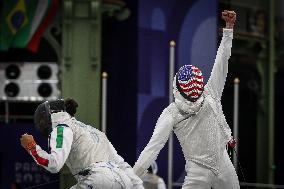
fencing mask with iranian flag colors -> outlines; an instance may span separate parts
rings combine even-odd
[[[54,113],[64,111],[66,111],[65,104],[63,99],[57,99],[59,100],[47,101],[46,101],[40,104],[37,108],[34,114],[34,117],[35,129],[41,133],[44,137],[48,137],[49,135],[52,131],[52,127],[51,114]]]
[[[191,102],[196,102],[202,94],[204,89],[204,83],[202,74],[201,70],[197,67],[192,65],[183,65],[179,70],[176,75],[175,82],[176,87],[181,96],[185,98],[187,100]]]

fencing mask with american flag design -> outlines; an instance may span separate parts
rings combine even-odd
[[[179,70],[176,75],[176,80],[175,78],[176,83],[175,84],[177,89],[182,97],[183,97],[187,100],[192,102],[196,102],[198,98],[202,95],[204,89],[204,85],[203,78],[201,70],[197,67],[192,65],[183,65]]]

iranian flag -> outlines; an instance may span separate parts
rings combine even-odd
[[[56,14],[59,4],[59,0],[49,0],[49,4],[48,9],[45,14],[43,19],[41,23],[35,27],[36,29],[32,35],[30,35],[30,39],[28,44],[27,47],[30,51],[35,52],[37,52],[41,39],[44,33],[48,27],[52,22]]]

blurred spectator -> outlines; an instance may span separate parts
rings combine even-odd
[[[11,184],[11,189],[21,189],[20,184],[16,182],[15,182]]]

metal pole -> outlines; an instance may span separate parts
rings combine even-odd
[[[102,75],[102,119],[101,117],[102,121],[102,128],[101,126],[102,132],[106,133],[107,128],[106,124],[107,104],[107,80],[108,74],[105,72],[103,72]]]
[[[173,81],[175,64],[175,41],[170,41],[170,47],[169,66],[169,104],[173,102],[173,84],[172,86]],[[168,189],[172,189],[173,181],[173,133],[171,132],[168,143]]]
[[[234,100],[233,121],[233,134],[234,138],[238,144],[238,120],[239,104],[239,86],[240,80],[237,78],[235,78],[234,81]],[[236,152],[233,157],[233,161],[236,172],[237,172],[238,166],[238,161],[237,157],[238,149],[238,145],[235,147]]]
[[[276,185],[272,184],[260,183],[250,183],[242,182],[241,181],[240,186],[244,186],[256,188],[256,187],[259,188],[263,188],[268,189],[266,188],[280,189],[284,189],[284,185]]]
[[[274,76],[275,70],[274,62],[275,60],[275,43],[274,38],[275,40],[275,34],[274,30],[275,26],[274,22],[275,16],[274,17],[275,11],[274,0],[270,0],[269,7],[270,11],[269,12],[269,21],[270,25],[269,30],[269,55],[268,82],[268,89],[269,87],[268,94],[268,153],[268,168],[269,166],[268,175],[268,182],[271,184],[275,183],[274,182],[274,171],[275,167],[274,162],[274,92],[275,88],[274,84],[275,74]]]
[[[8,124],[9,122],[9,103],[7,99],[5,102],[5,123]]]

